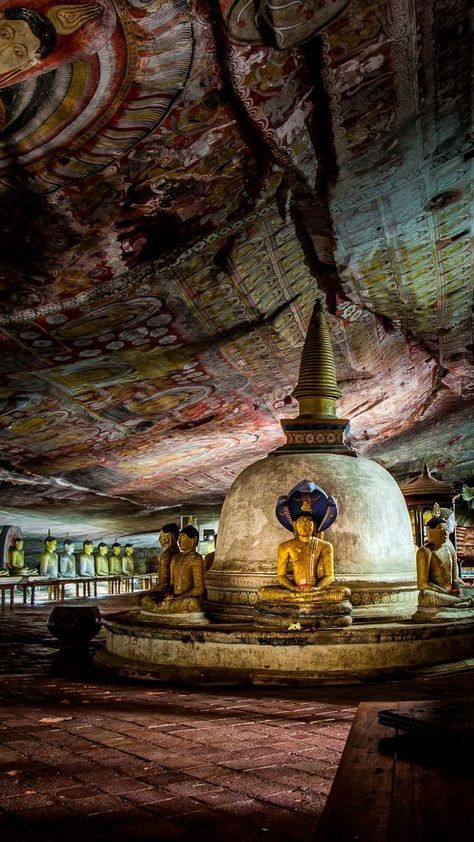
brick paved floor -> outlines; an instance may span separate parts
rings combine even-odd
[[[345,687],[254,689],[204,689],[135,684],[110,680],[95,672],[87,659],[75,660],[61,652],[45,626],[51,607],[39,606],[3,611],[0,616],[0,652],[2,716],[0,722],[0,838],[5,842],[64,842],[79,838],[89,842],[104,840],[168,840],[222,842],[295,842],[312,840],[359,700],[427,698],[473,693],[473,672],[416,681]],[[125,606],[129,597],[111,597],[98,603],[105,613]]]

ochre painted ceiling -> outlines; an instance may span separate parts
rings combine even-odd
[[[292,397],[306,325],[317,294],[327,309],[341,389],[340,415],[351,418],[351,443],[361,453],[377,458],[399,478],[417,474],[424,459],[447,480],[467,480],[474,475],[473,408],[474,398],[471,200],[469,3],[465,0],[303,0],[290,4],[266,0],[67,0],[59,5],[52,0],[4,0],[0,4],[0,408],[0,481],[5,523],[14,511],[111,525],[128,533],[145,511],[151,528],[162,507],[219,503],[235,476],[248,464],[283,443],[279,420],[297,409]]]

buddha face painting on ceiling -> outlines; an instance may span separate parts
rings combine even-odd
[[[103,169],[158,126],[187,80],[193,53],[192,15],[183,0],[105,0],[77,0],[62,2],[55,0],[0,0],[0,192],[8,191],[15,182],[15,171],[36,192],[51,192]],[[112,124],[114,141],[109,138]]]
[[[62,64],[69,63],[80,57],[96,52],[105,42],[110,35],[115,24],[115,13],[112,6],[104,1],[79,4],[55,5],[46,10],[43,4],[39,5],[35,0],[27,0],[28,6],[10,6],[0,11],[0,89],[47,72]]]

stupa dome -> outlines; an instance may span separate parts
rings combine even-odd
[[[288,453],[270,456],[249,466],[237,477],[227,495],[220,519],[218,543],[214,565],[206,580],[211,611],[222,619],[247,618],[258,588],[276,582],[276,554],[278,545],[291,536],[280,524],[275,515],[276,500],[303,479],[314,482],[337,499],[339,513],[335,522],[323,535],[333,544],[336,578],[351,587],[354,606],[397,604],[413,596],[416,573],[414,547],[409,515],[403,495],[393,477],[382,467],[372,460],[329,453]]]
[[[335,522],[323,535],[334,545],[335,577],[351,589],[353,607],[369,607],[407,602],[415,598],[416,563],[410,519],[404,498],[396,482],[386,470],[372,460],[357,457],[344,439],[350,421],[337,417],[336,402],[340,394],[337,381],[329,330],[321,304],[317,300],[310,322],[303,350],[298,383],[294,391],[301,410],[296,418],[281,421],[288,443],[264,459],[252,464],[238,476],[227,495],[220,519],[218,544],[214,564],[206,579],[209,612],[217,619],[246,619],[251,616],[258,589],[276,582],[276,555],[278,545],[290,537],[275,516],[275,506],[278,498],[302,480],[313,482],[337,500],[339,513]]]

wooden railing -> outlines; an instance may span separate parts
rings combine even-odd
[[[99,583],[106,583],[109,594],[129,593],[138,590],[150,589],[157,584],[158,578],[156,573],[146,573],[146,574],[122,575],[60,578],[34,577],[30,576],[22,578],[15,577],[0,579],[0,596],[2,609],[7,606],[7,596],[10,609],[15,605],[15,592],[22,592],[22,604],[35,604],[36,591],[41,588],[47,588],[47,599],[54,602],[61,602],[68,598],[67,586],[73,586],[75,598],[97,597],[98,593],[97,587]]]

